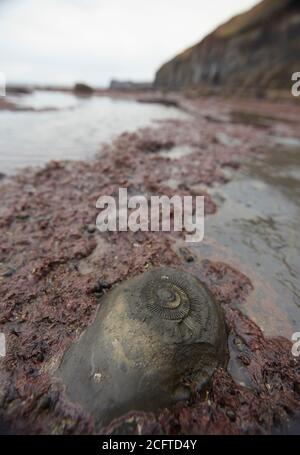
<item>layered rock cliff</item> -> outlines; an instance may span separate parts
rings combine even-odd
[[[266,90],[289,90],[291,86],[291,76],[293,72],[300,71],[300,0],[264,0],[248,12],[237,16],[218,28],[199,43],[188,49],[165,64],[159,69],[156,75],[154,84],[156,88],[167,90],[177,90],[196,87],[201,89],[218,90],[250,91],[258,94]]]

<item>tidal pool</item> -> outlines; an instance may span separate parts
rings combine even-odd
[[[291,339],[292,334],[300,330],[300,207],[300,148],[279,145],[269,150],[262,158],[254,158],[245,163],[241,171],[235,172],[234,178],[227,184],[210,191],[219,207],[217,214],[206,217],[204,242],[197,248],[199,255],[228,263],[251,279],[254,289],[250,296],[241,309],[262,328],[266,335],[281,336]]]
[[[11,174],[17,170],[29,166],[40,166],[51,160],[69,159],[74,160],[92,158],[100,149],[102,143],[109,142],[124,131],[134,131],[142,127],[153,126],[156,121],[168,119],[185,119],[188,115],[176,108],[155,104],[148,104],[127,100],[112,99],[107,97],[96,96],[85,98],[77,97],[70,93],[36,91],[32,94],[8,98],[23,108],[32,108],[36,110],[8,111],[0,111],[0,173]]]

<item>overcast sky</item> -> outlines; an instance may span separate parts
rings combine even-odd
[[[6,75],[8,83],[32,82],[39,83],[71,84],[78,80],[99,86],[105,86],[111,78],[138,80],[151,80],[160,65],[187,47],[193,45],[222,22],[254,5],[258,0],[91,0],[0,0],[0,71]]]

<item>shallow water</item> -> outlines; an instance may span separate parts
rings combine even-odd
[[[224,186],[215,189],[211,192],[219,207],[217,214],[207,217],[205,227],[205,238],[199,249],[200,255],[229,263],[250,278],[255,288],[241,309],[261,327],[266,335],[276,336],[281,335],[290,339],[293,333],[300,330],[300,201],[300,148],[283,146],[267,151],[266,157],[253,159],[244,165],[242,172],[236,172],[233,180]]]
[[[100,149],[101,143],[110,141],[118,135],[125,131],[134,131],[140,127],[153,126],[155,121],[173,118],[178,119],[187,117],[187,115],[176,108],[153,104],[147,104],[126,100],[116,100],[104,97],[79,98],[72,94],[55,92],[37,91],[32,94],[9,98],[20,106],[43,110],[41,111],[20,111],[16,112],[0,111],[0,172],[10,174],[23,167],[41,165],[52,159],[85,159],[92,158]]]

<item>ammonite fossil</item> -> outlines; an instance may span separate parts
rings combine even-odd
[[[113,419],[132,410],[154,411],[162,407],[170,406],[179,400],[189,399],[196,391],[200,392],[208,386],[211,377],[217,367],[225,364],[227,347],[225,328],[221,310],[206,287],[195,277],[185,272],[164,267],[153,269],[135,278],[125,282],[104,297],[94,322],[72,346],[66,353],[58,370],[58,375],[62,378],[66,388],[66,393],[71,401],[81,404],[94,418],[97,429]]]

